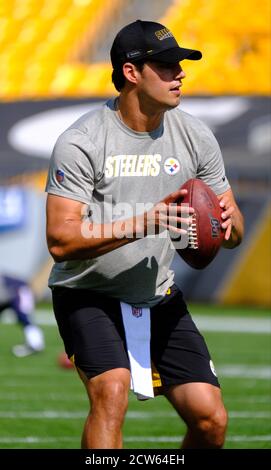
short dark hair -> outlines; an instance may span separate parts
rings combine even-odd
[[[121,90],[125,85],[126,79],[123,73],[122,65],[118,67],[116,67],[114,68],[112,74],[112,81],[116,89],[116,90],[120,92]],[[139,71],[141,72],[143,69],[144,65],[146,61],[139,61],[135,63],[134,64]]]

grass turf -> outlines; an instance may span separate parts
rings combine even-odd
[[[46,339],[46,349],[43,353],[20,359],[13,357],[10,352],[11,346],[22,340],[22,334],[16,324],[0,324],[1,385],[0,400],[0,449],[29,448],[66,449],[80,447],[80,436],[88,406],[85,391],[75,371],[61,369],[57,363],[57,356],[62,350],[62,344],[55,326],[43,326]],[[226,333],[222,331],[203,332],[219,374],[225,403],[230,415],[229,426],[225,448],[253,449],[271,447],[270,403],[271,393],[268,377],[271,355],[270,336],[266,334],[242,333]],[[185,426],[165,399],[161,397],[139,403],[131,393],[129,404],[129,408],[124,427],[124,446],[131,449],[136,448],[178,448],[181,437],[185,432]],[[212,311],[224,316],[243,315],[244,309],[192,306],[191,311],[198,314],[202,313],[210,315]],[[255,314],[260,318],[266,317],[267,311],[260,311]]]

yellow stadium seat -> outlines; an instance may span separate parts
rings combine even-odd
[[[115,93],[111,80],[111,64],[89,64],[79,63],[78,57],[94,48],[101,29],[106,27],[112,13],[122,6],[122,0],[44,0],[0,0],[0,81],[0,97],[9,99],[21,97],[56,96],[104,96]],[[181,45],[200,49],[203,53],[203,60],[195,64],[187,60],[183,65],[189,78],[184,84],[186,92],[193,94],[241,93],[270,94],[270,68],[271,60],[270,43],[271,23],[270,0],[248,0],[244,2],[233,0],[171,0],[164,16],[159,22],[167,25],[172,31]],[[253,76],[253,80],[247,79]]]

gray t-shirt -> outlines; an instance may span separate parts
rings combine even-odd
[[[167,111],[159,127],[151,132],[136,132],[127,127],[119,118],[115,110],[114,100],[109,100],[99,109],[86,114],[68,128],[57,140],[51,160],[46,188],[47,192],[91,205],[92,220],[97,223],[106,222],[131,216],[150,208],[150,204],[155,204],[170,193],[176,190],[188,179],[197,177],[204,181],[218,194],[225,192],[229,187],[219,146],[211,131],[201,121],[177,108]],[[93,259],[78,260],[55,263],[49,279],[49,286],[65,286],[71,288],[84,288],[118,298],[123,301],[138,306],[152,306],[159,302],[173,282],[174,273],[169,269],[175,252],[170,239],[166,231],[163,238],[156,236],[143,238]]]

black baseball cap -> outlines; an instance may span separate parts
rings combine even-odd
[[[120,30],[114,39],[110,53],[111,60],[113,68],[123,65],[126,62],[136,63],[138,61],[145,60],[172,63],[179,62],[185,59],[194,60],[200,60],[203,54],[199,51],[180,47],[173,35],[164,25],[156,22],[138,20],[129,24]]]

